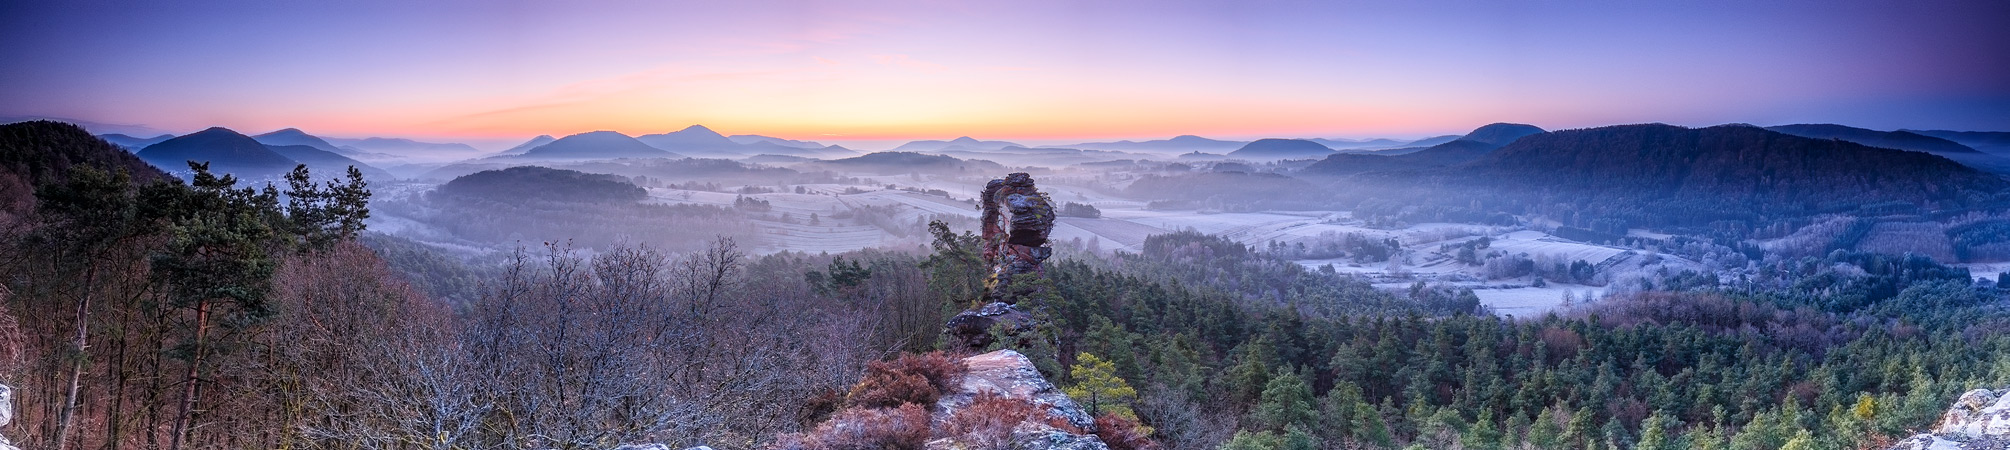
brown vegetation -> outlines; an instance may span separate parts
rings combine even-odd
[[[924,355],[904,354],[892,361],[879,361],[868,363],[865,378],[852,388],[848,397],[850,404],[857,407],[874,408],[895,407],[904,404],[933,405],[940,395],[960,383],[964,371],[959,359],[940,352],[932,352]]]

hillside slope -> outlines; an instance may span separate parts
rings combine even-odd
[[[1659,124],[1648,124],[1561,131],[1523,138],[1466,166],[1461,179],[1536,192],[1565,193],[1608,201],[1625,199],[1709,202],[1742,202],[1762,210],[1817,210],[1877,202],[1946,203],[1949,208],[1978,195],[1995,194],[2010,186],[2004,180],[1936,155],[1872,147],[1845,141],[1805,138],[1748,126],[1723,126],[1695,129]]]
[[[275,178],[292,170],[299,162],[273,151],[265,145],[250,137],[222,127],[214,127],[199,132],[181,136],[146,147],[137,153],[140,158],[170,173],[182,173],[188,171],[188,161],[208,162],[211,172],[233,174],[245,179]]]

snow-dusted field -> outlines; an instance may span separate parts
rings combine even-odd
[[[1571,261],[1582,260],[1595,265],[1626,251],[1624,248],[1589,244],[1566,240],[1537,231],[1523,230],[1494,236],[1489,249],[1503,251],[1510,254],[1527,254],[1531,256],[1547,254],[1561,256],[1563,261]]]
[[[1483,304],[1499,315],[1526,318],[1537,317],[1557,309],[1563,305],[1566,292],[1574,299],[1574,304],[1583,304],[1589,300],[1602,297],[1606,291],[1605,287],[1570,285],[1556,283],[1541,288],[1525,286],[1505,289],[1476,287],[1473,291]]]
[[[1984,263],[1966,263],[1952,264],[1952,266],[1967,268],[1976,279],[1986,279],[1993,280],[1997,279],[1999,275],[2010,271],[2010,262],[1988,262]]]

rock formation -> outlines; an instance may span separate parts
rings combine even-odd
[[[1029,403],[1047,420],[1024,420],[1010,428],[1007,448],[1034,450],[1107,450],[1108,446],[1093,434],[1095,420],[1060,389],[1041,376],[1029,359],[1013,350],[1001,350],[965,358],[962,363],[967,370],[960,385],[943,395],[936,403],[930,423],[941,425],[949,422],[981,397],[989,395]],[[976,437],[967,434],[942,437],[928,441],[928,449],[948,449],[969,448]]]
[[[768,450],[838,450],[894,448],[940,450],[1111,450],[1097,431],[1097,422],[1065,393],[1043,377],[1028,358],[1012,350],[1001,350],[960,359],[947,354],[904,355],[895,360],[869,364],[866,377],[853,387],[845,401],[848,406],[831,413],[829,418],[806,432],[780,435]],[[1124,447],[1125,449],[1158,450],[1155,445]]]
[[[991,267],[986,283],[988,290],[986,296],[988,302],[1016,303],[1016,298],[1010,295],[1010,286],[1015,275],[1042,273],[1042,262],[1051,256],[1052,250],[1048,245],[1048,238],[1056,218],[1051,200],[1037,189],[1030,175],[1023,173],[1012,173],[1005,178],[992,180],[987,185],[983,195],[982,216],[983,257]]]
[[[963,349],[974,351],[986,348],[996,341],[997,337],[990,332],[993,327],[999,327],[1004,334],[1010,336],[1017,336],[1034,329],[1036,322],[1031,315],[1017,309],[1013,305],[1001,302],[994,302],[975,310],[965,311],[955,316],[946,323],[945,333],[952,339],[951,343],[960,345]]]
[[[1017,336],[1022,332],[1031,331],[1036,325],[1035,318],[1013,307],[1019,299],[1012,286],[1018,276],[1043,274],[1042,263],[1051,256],[1048,238],[1056,217],[1051,200],[1037,189],[1032,178],[1027,173],[1013,173],[1002,179],[994,179],[988,183],[982,196],[982,256],[990,267],[986,277],[985,305],[975,310],[964,311],[946,323],[945,332],[954,344],[959,344],[964,351],[976,351],[986,348],[998,339],[990,331],[997,326],[1008,336]]]
[[[1939,423],[1931,432],[1919,434],[1898,443],[1891,450],[1995,450],[2010,449],[2010,389],[1997,390],[1977,389],[1963,394],[1943,416]]]
[[[11,423],[13,412],[13,403],[11,387],[0,383],[0,429]],[[4,435],[0,435],[0,450],[19,450],[19,448],[13,445]]]

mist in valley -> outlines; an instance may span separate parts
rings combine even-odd
[[[800,2],[352,2],[0,3],[0,111],[0,450],[228,449],[455,450],[1980,450],[2010,443],[2010,97],[2001,2],[1872,3],[1534,2]]]

